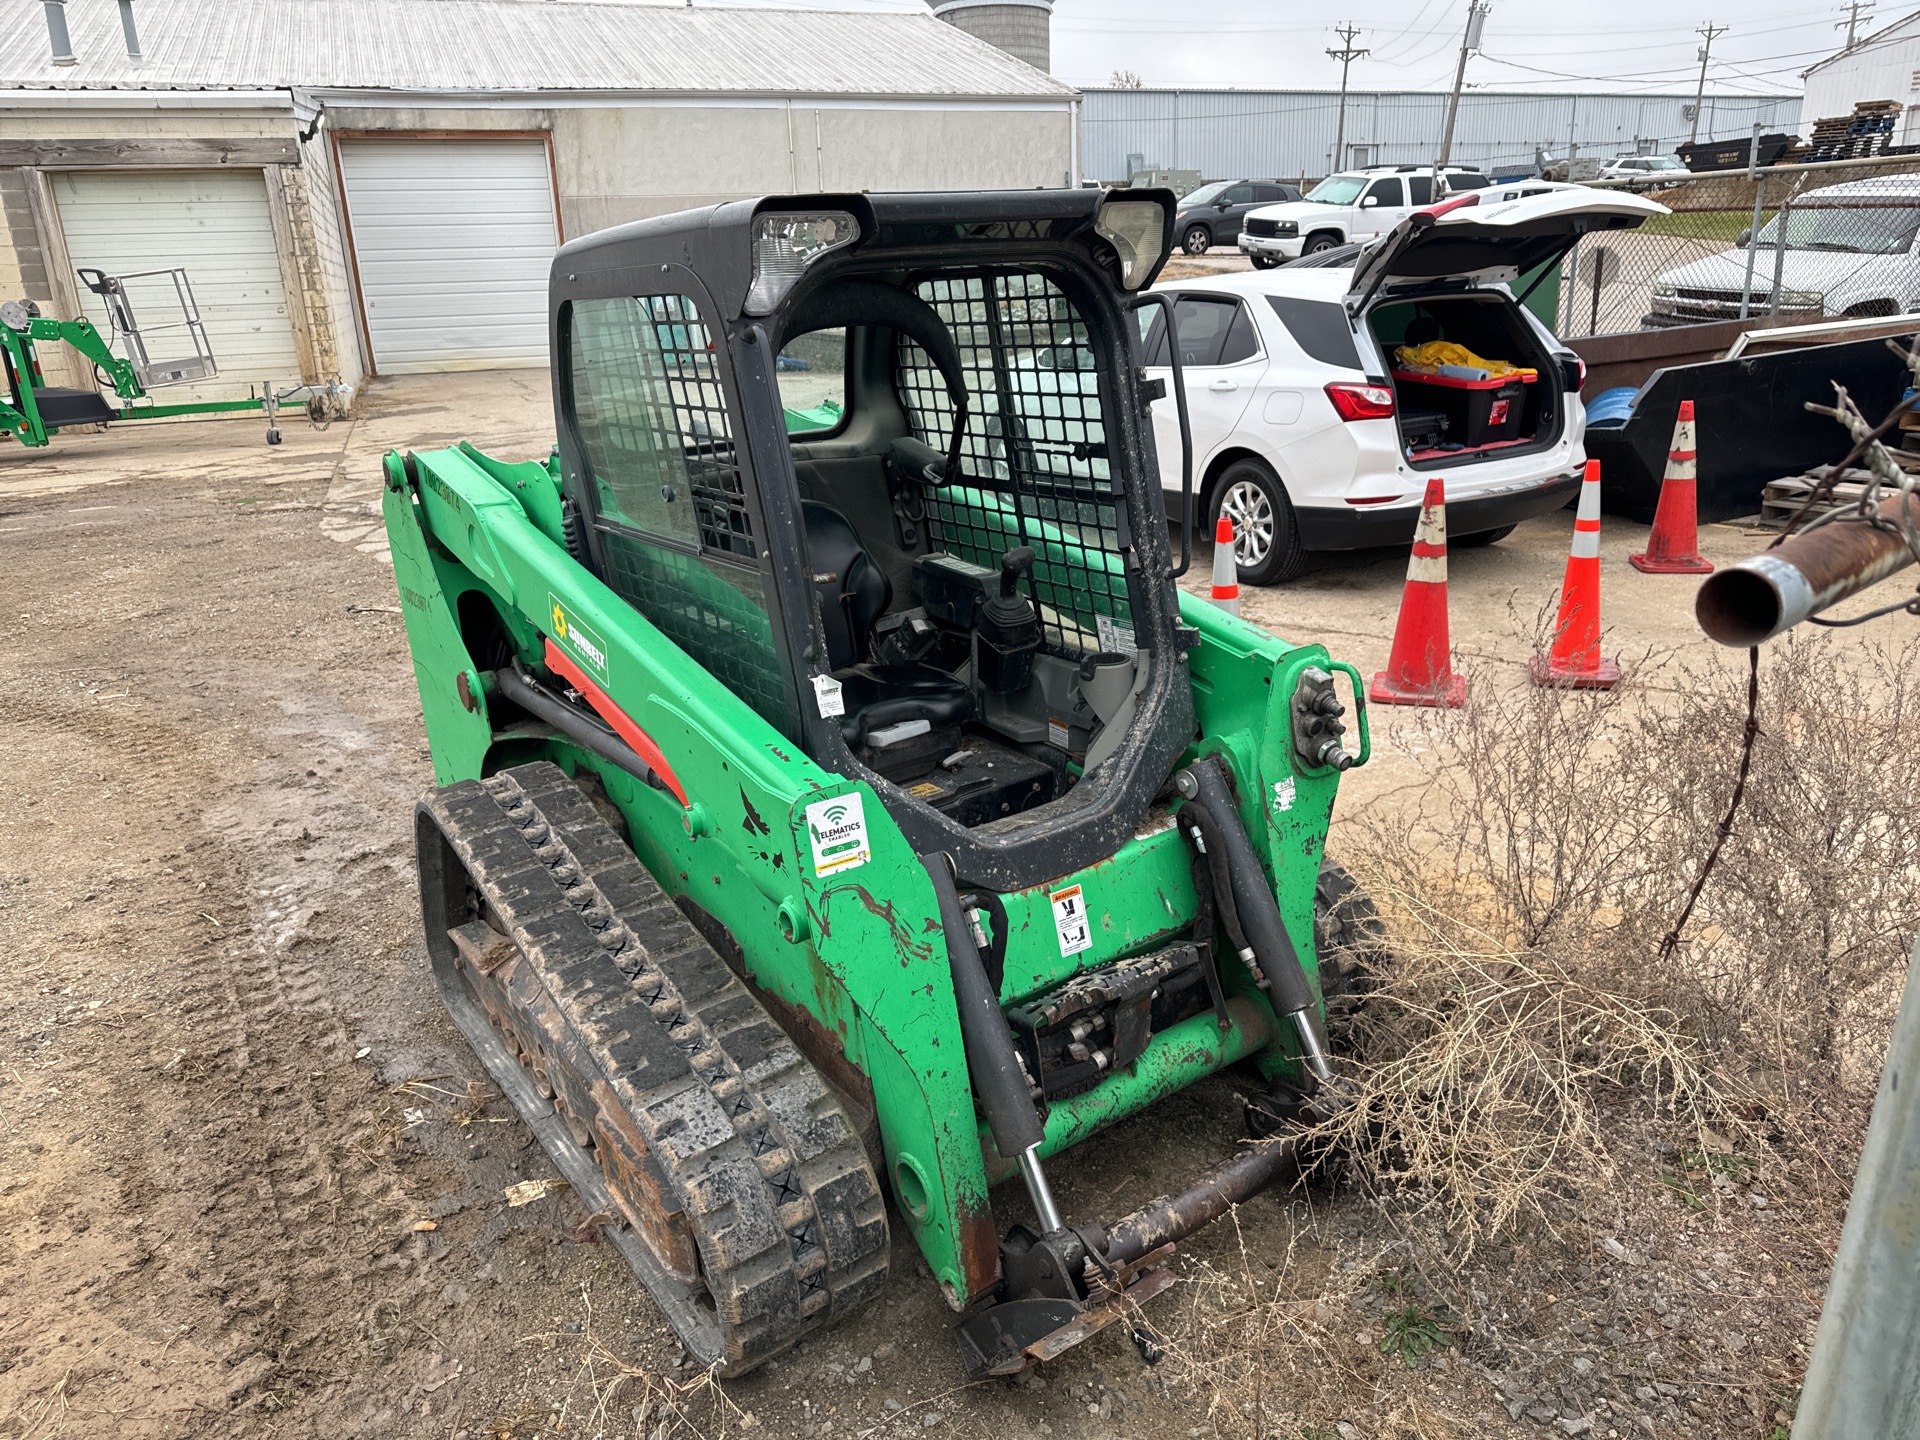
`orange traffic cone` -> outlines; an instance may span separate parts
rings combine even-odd
[[[1599,557],[1600,512],[1600,462],[1588,459],[1581,489],[1570,555],[1565,572],[1550,655],[1530,657],[1529,670],[1536,685],[1558,685],[1579,688],[1611,688],[1621,678],[1618,664],[1600,655],[1600,580]]]
[[[1429,479],[1412,549],[1402,603],[1386,670],[1374,674],[1368,689],[1368,700],[1379,703],[1455,707],[1465,703],[1466,681],[1451,672],[1448,618],[1444,480],[1437,477]]]
[[[1212,585],[1209,598],[1213,604],[1236,616],[1240,614],[1239,590],[1237,582],[1236,539],[1233,521],[1226,514],[1218,516],[1214,549]]]
[[[1696,458],[1694,403],[1683,399],[1680,406],[1646,553],[1629,555],[1629,563],[1642,572],[1660,574],[1710,574],[1715,567],[1697,553]]]

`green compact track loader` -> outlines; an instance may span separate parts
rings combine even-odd
[[[702,1365],[735,1376],[874,1299],[886,1277],[893,1224],[905,1228],[946,1296],[971,1373],[1010,1374],[1071,1347],[1171,1284],[1173,1243],[1309,1162],[1300,1113],[1333,1103],[1322,991],[1355,984],[1355,947],[1330,955],[1330,936],[1366,937],[1367,904],[1321,853],[1340,772],[1367,756],[1364,710],[1348,753],[1339,663],[1183,595],[1192,486],[1170,538],[1141,362],[1143,336],[1173,316],[1148,286],[1173,243],[1169,191],[771,197],[652,219],[569,242],[554,260],[549,300],[558,450],[548,461],[505,463],[466,446],[386,457],[385,520],[439,786],[416,813],[426,947],[444,1000],[481,1059]],[[1127,1216],[1062,1216],[1047,1183],[1096,1132],[1231,1064],[1251,1074],[1260,1137]],[[993,1186],[1019,1176],[1031,1211],[1022,1224],[996,1222]]]

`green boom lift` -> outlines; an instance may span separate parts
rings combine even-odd
[[[307,398],[310,418],[321,420],[338,387],[301,385],[281,390],[270,381],[259,384],[254,395],[244,399],[186,402],[167,405],[141,404],[155,387],[209,380],[219,373],[186,273],[180,268],[115,276],[84,267],[77,272],[105,306],[114,336],[128,352],[125,357],[114,353],[111,344],[88,319],[64,320],[43,316],[34,301],[18,300],[0,302],[0,436],[33,448],[45,447],[61,427],[172,417],[247,412],[265,415],[267,444],[280,444],[277,409],[297,398]],[[101,385],[122,403],[117,406],[98,390],[47,385],[35,346],[51,342],[66,343],[91,362]],[[178,308],[179,319],[143,326],[133,304],[134,290],[143,286],[149,298]],[[174,358],[153,359],[149,344],[157,334],[185,341],[184,352]]]
[[[558,451],[548,462],[504,463],[467,446],[386,457],[384,513],[438,784],[416,813],[426,947],[444,1000],[481,1059],[701,1363],[737,1375],[875,1298],[889,1264],[890,1224],[905,1228],[954,1309],[969,1370],[1004,1375],[1062,1352],[1171,1284],[1173,1243],[1310,1162],[1300,1114],[1338,1101],[1325,1050],[1323,991],[1354,984],[1371,908],[1321,852],[1340,772],[1367,756],[1364,710],[1349,754],[1338,676],[1359,677],[1317,645],[1286,642],[1179,592],[1194,497],[1183,494],[1176,565],[1153,446],[1140,334],[1172,317],[1148,286],[1172,243],[1173,196],[1154,191],[788,196],[639,221],[567,244],[554,261],[549,294]],[[1067,1221],[1047,1182],[1094,1133],[1236,1063],[1252,1072],[1258,1140],[1131,1215]],[[1032,1218],[996,1224],[993,1185],[1019,1176]]]

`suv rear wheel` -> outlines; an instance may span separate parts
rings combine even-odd
[[[1309,237],[1303,247],[1303,254],[1310,255],[1332,249],[1344,243],[1336,233],[1322,231]]]
[[[1209,533],[1223,514],[1233,521],[1235,532],[1235,556],[1238,579],[1246,584],[1266,586],[1292,580],[1304,570],[1307,557],[1285,488],[1269,466],[1250,456],[1236,461],[1225,469],[1214,486],[1208,511]]]
[[[1510,536],[1515,531],[1516,525],[1508,525],[1489,530],[1451,538],[1449,542],[1462,548],[1477,548],[1492,545]]]
[[[1204,225],[1196,224],[1189,227],[1184,233],[1182,239],[1182,247],[1187,254],[1195,256],[1204,254],[1212,245],[1212,235],[1210,229]]]

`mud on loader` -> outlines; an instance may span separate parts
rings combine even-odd
[[[545,463],[503,463],[466,446],[386,457],[385,518],[439,786],[416,812],[426,947],[444,1000],[481,1059],[702,1365],[736,1376],[875,1299],[889,1264],[889,1199],[946,1295],[970,1371],[1008,1375],[1077,1344],[1170,1284],[1173,1243],[1305,1164],[1297,1115],[1331,1094],[1321,989],[1349,983],[1356,947],[1314,957],[1367,927],[1365,899],[1321,854],[1339,773],[1367,756],[1365,712],[1348,753],[1338,663],[1180,594],[1192,497],[1183,497],[1177,567],[1157,470],[1139,342],[1173,236],[1170,192],[1036,192],[764,198],[649,220],[571,242],[557,254],[549,294],[558,452]],[[1229,1065],[1244,1063],[1264,1086],[1259,1139],[1130,1216],[1068,1223],[1047,1182],[1095,1132]],[[783,405],[780,377],[801,350],[844,366],[841,409]],[[1000,1228],[991,1187],[1018,1175],[1034,1220]]]

